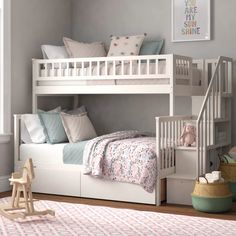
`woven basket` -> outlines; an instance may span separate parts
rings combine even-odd
[[[229,185],[227,182],[221,183],[212,183],[208,184],[204,183],[200,183],[199,181],[196,181],[194,190],[192,194],[196,196],[207,197],[223,197],[231,195],[230,188],[229,190]]]
[[[199,211],[211,213],[219,213],[229,211],[232,207],[232,193],[230,192],[229,185],[227,182],[221,183],[201,183],[198,181],[196,181],[194,190],[192,194],[191,193],[192,199],[192,203],[194,208]]]
[[[221,163],[220,166],[219,170],[222,172],[222,177],[226,180],[232,182],[236,182],[236,163]]]
[[[229,182],[230,191],[232,192],[233,196],[233,201],[236,202],[236,182]]]

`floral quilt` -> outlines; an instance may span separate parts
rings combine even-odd
[[[84,174],[89,174],[93,176],[102,177],[106,179],[124,182],[139,184],[148,192],[153,192],[156,183],[157,175],[156,148],[156,141],[155,137],[149,137],[144,133],[136,131],[123,131],[101,136],[91,140],[86,144],[83,158],[84,170]]]

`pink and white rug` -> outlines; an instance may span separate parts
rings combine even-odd
[[[103,235],[116,236],[120,235],[129,236],[143,235],[148,236],[156,235],[161,236],[182,236],[191,235],[200,236],[204,235],[209,236],[236,236],[236,221],[229,221],[212,219],[186,216],[168,214],[151,212],[140,211],[124,209],[118,209],[105,207],[66,203],[47,201],[41,201],[34,203],[38,209],[43,209],[48,208],[56,211],[56,217],[49,216],[28,218],[25,220],[12,221],[0,216],[0,236],[42,236],[40,235],[48,236],[80,236],[101,236]],[[5,203],[9,198],[0,199],[0,203]]]

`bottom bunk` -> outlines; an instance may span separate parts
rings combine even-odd
[[[174,173],[175,158],[173,148],[166,149],[163,147],[162,153],[166,153],[166,161],[162,156],[162,161],[158,160],[156,153],[156,137],[151,137],[146,134],[135,131],[128,131],[117,132],[112,134],[100,136],[89,141],[90,147],[95,141],[96,149],[94,155],[94,159],[87,159],[85,153],[87,145],[80,145],[79,150],[77,145],[83,142],[75,144],[62,143],[58,144],[29,144],[21,143],[20,115],[15,115],[15,168],[16,170],[22,167],[24,163],[28,158],[32,158],[35,168],[36,179],[32,187],[34,192],[93,198],[102,199],[160,205],[161,200],[165,200],[165,179],[167,175]],[[106,150],[105,156],[98,160],[99,154],[104,152],[102,151]],[[99,146],[98,143],[107,143],[106,147]],[[88,173],[88,165],[90,162],[92,170]],[[98,175],[99,169],[102,166],[103,173]],[[70,152],[68,156],[68,149]]]
[[[150,204],[156,204],[156,187],[152,193],[150,193],[137,184],[113,181],[94,177],[92,176],[83,174],[84,170],[84,166],[81,164],[64,164],[63,159],[63,153],[64,147],[69,143],[65,143],[61,144],[52,145],[48,144],[20,144],[20,160],[15,163],[15,169],[21,168],[29,157],[32,158],[35,168],[35,172],[36,178],[33,184],[32,188],[34,192],[43,193],[64,195],[91,198],[104,199],[111,200],[132,202]],[[161,201],[165,200],[165,179],[161,179],[161,194],[162,192]]]

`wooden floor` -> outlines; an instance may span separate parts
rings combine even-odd
[[[76,197],[72,197],[53,195],[42,194],[38,194],[34,193],[34,198],[42,200],[47,200],[72,203],[94,205],[111,207],[118,208],[125,208],[145,211],[149,211],[165,213],[174,214],[187,215],[191,216],[204,217],[220,219],[229,220],[235,220],[236,222],[236,203],[234,203],[233,208],[234,209],[230,212],[225,213],[221,214],[212,214],[202,213],[195,210],[191,207],[190,206],[174,205],[164,203],[160,206],[147,205],[143,204],[126,203],[120,202],[110,201],[91,199],[80,198]],[[4,193],[0,193],[0,198],[10,196],[11,192],[6,192]]]

